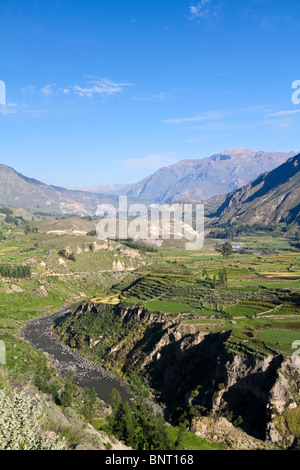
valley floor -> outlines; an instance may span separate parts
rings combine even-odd
[[[265,233],[234,239],[236,252],[225,260],[219,250],[221,239],[207,239],[204,249],[199,252],[187,252],[180,246],[168,245],[149,252],[129,248],[119,243],[99,241],[93,234],[49,234],[42,220],[43,231],[25,233],[19,228],[6,228],[0,247],[1,266],[30,266],[31,274],[23,278],[3,275],[0,279],[0,340],[5,343],[6,363],[0,367],[8,383],[18,380],[23,388],[27,383],[34,387],[36,371],[44,356],[25,342],[20,335],[25,323],[42,315],[47,316],[68,304],[76,311],[56,331],[60,338],[91,361],[127,380],[131,372],[145,378],[151,387],[153,397],[164,406],[167,419],[173,423],[174,440],[180,423],[185,423],[186,430],[185,448],[247,447],[276,446],[287,448],[297,445],[300,437],[299,400],[299,370],[297,366],[297,345],[300,341],[300,253],[287,236],[271,236]],[[203,368],[209,350],[213,374],[199,374],[196,370]],[[107,409],[105,405],[93,423],[96,427],[107,420]],[[249,416],[255,408],[262,410],[263,420],[250,421]],[[65,385],[53,368],[53,381],[60,391]],[[81,391],[77,391],[71,407],[78,411]],[[244,402],[236,399],[243,388]],[[52,371],[53,365],[49,359],[44,359]],[[260,393],[249,393],[255,386]],[[67,230],[72,221],[65,220]]]

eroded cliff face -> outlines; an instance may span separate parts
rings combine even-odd
[[[187,419],[192,430],[203,437],[211,437],[216,440],[224,440],[224,423],[227,422],[227,441],[232,423],[253,438],[291,447],[295,440],[285,423],[284,414],[287,409],[295,409],[299,404],[299,394],[300,376],[291,359],[278,355],[259,359],[250,354],[240,355],[234,353],[227,348],[231,331],[215,333],[200,332],[193,326],[182,325],[180,319],[158,313],[154,313],[142,308],[123,308],[119,306],[111,308],[109,320],[105,317],[108,313],[107,307],[85,303],[59,327],[60,335],[68,344],[92,355],[93,359],[100,359],[102,365],[124,374],[132,370],[147,377],[161,403],[165,404],[167,417],[176,423],[180,419]],[[218,434],[216,423],[220,423],[222,417],[221,427],[223,431]],[[247,443],[248,447],[254,445],[251,441]]]

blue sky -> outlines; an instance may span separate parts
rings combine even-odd
[[[300,2],[296,0],[204,0],[197,1],[175,0],[16,0],[0,0],[0,45],[1,49],[0,78],[6,85],[6,106],[0,105],[0,162],[13,167],[24,174],[54,185],[83,187],[120,182],[136,182],[161,167],[184,159],[202,158],[227,149],[242,147],[258,150],[299,151],[300,105],[292,103],[292,83],[300,78],[299,43],[300,17]]]

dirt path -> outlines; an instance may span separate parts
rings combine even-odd
[[[283,304],[279,304],[281,305],[275,307],[272,309],[262,312],[258,313],[255,318],[259,317],[260,316],[264,315],[271,312],[274,312],[275,309],[280,308],[284,305]],[[237,317],[233,317],[233,319],[236,319],[247,318],[247,316],[237,316],[239,317],[235,316]],[[270,316],[266,316],[266,318],[270,318]],[[277,318],[277,315],[276,316]]]

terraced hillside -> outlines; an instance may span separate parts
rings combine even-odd
[[[234,238],[235,253],[230,258],[224,258],[219,250],[224,240],[209,238],[200,252],[189,252],[170,243],[147,253],[139,243],[132,248],[123,243],[99,241],[94,234],[95,221],[89,218],[75,217],[53,218],[14,209],[4,210],[1,217],[0,266],[0,297],[1,301],[0,338],[7,346],[7,368],[13,374],[30,382],[41,356],[20,338],[20,332],[25,322],[35,317],[52,313],[66,304],[74,304],[74,313],[57,328],[56,333],[62,340],[94,362],[126,379],[132,372],[145,378],[151,386],[154,397],[165,408],[166,418],[174,424],[185,421],[189,430],[205,438],[214,437],[203,426],[213,429],[224,424],[230,436],[235,436],[230,445],[237,448],[247,442],[248,448],[264,446],[266,441],[288,447],[297,444],[298,435],[293,426],[299,410],[299,374],[293,362],[294,345],[299,339],[300,315],[300,259],[294,232],[276,232],[276,237],[263,232],[256,236]],[[218,442],[224,444],[224,436],[218,433]],[[260,412],[251,417],[248,408]]]
[[[1,306],[0,326],[11,327],[15,329],[21,320],[46,312],[52,312],[67,304],[78,302],[90,297],[97,291],[104,292],[128,273],[145,264],[144,257],[137,251],[113,242],[105,242],[92,235],[86,235],[93,226],[88,218],[66,218],[58,221],[52,218],[41,218],[37,217],[32,220],[32,215],[26,219],[16,219],[20,211],[13,209],[10,222],[5,221],[5,214],[0,219],[1,226],[0,257],[0,292]],[[25,277],[12,276],[11,271],[26,268],[28,272]],[[53,224],[63,226],[65,230],[53,231]],[[80,227],[80,231],[73,231],[74,225]]]
[[[237,253],[230,259],[224,260],[215,241],[209,240],[203,252],[189,254],[179,249],[167,248],[150,255],[152,263],[126,277],[107,294],[93,296],[88,303],[82,303],[74,313],[57,328],[57,333],[67,344],[83,353],[92,360],[125,377],[132,371],[143,375],[150,383],[157,398],[166,408],[166,413],[173,422],[187,418],[191,428],[199,432],[201,420],[212,415],[224,417],[254,437],[274,442],[276,431],[282,424],[284,430],[277,441],[282,444],[285,438],[292,442],[285,419],[287,407],[291,404],[298,410],[299,403],[299,374],[293,362],[294,344],[299,338],[300,323],[299,268],[297,264],[298,252],[291,249],[288,239],[273,240],[274,254],[262,256],[246,250],[246,254]],[[278,419],[271,416],[268,410],[273,406],[278,410]],[[248,239],[241,242],[250,249],[254,240]],[[284,395],[288,398],[283,408],[278,404]],[[269,238],[261,239],[261,246],[270,243]],[[251,417],[250,408],[259,410]],[[286,275],[293,271],[293,280]],[[278,273],[273,278],[274,266]],[[245,401],[251,404],[245,410]]]

